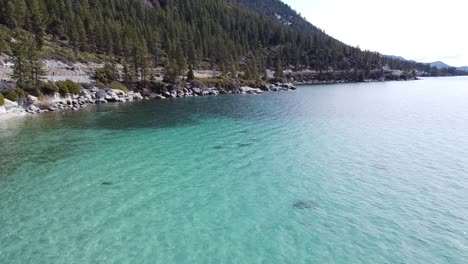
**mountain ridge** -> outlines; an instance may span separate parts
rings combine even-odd
[[[455,68],[459,70],[468,72],[468,66],[463,66],[459,67],[451,66],[441,61],[436,61],[428,64],[438,69],[440,69]]]

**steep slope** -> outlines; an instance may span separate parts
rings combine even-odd
[[[252,10],[261,15],[268,17],[273,20],[286,27],[308,33],[313,34],[315,38],[319,39],[327,44],[327,46],[334,46],[334,49],[354,49],[324,33],[324,32],[309,22],[288,5],[279,0],[230,0],[250,10]],[[410,69],[414,69],[425,72],[430,75],[442,75],[465,74],[464,72],[467,68],[460,67],[455,70],[452,67],[441,62],[432,63],[432,64],[421,63],[411,60],[407,60],[400,56],[385,55],[381,55],[382,57],[387,59],[380,63],[380,66],[385,65],[393,69],[402,69],[406,70]],[[366,60],[373,60],[375,54],[366,54]]]
[[[259,1],[253,0],[232,0],[235,2],[249,9],[278,21],[284,25],[294,29],[313,33],[317,32],[321,32],[321,30],[315,26],[310,23],[296,12],[288,5],[278,0],[263,0]]]

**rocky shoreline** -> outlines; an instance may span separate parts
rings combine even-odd
[[[51,112],[63,110],[71,110],[76,111],[91,105],[102,104],[117,102],[129,102],[133,101],[154,99],[158,100],[205,96],[214,96],[224,94],[261,94],[272,91],[287,91],[296,90],[296,87],[289,83],[278,83],[268,84],[258,88],[254,88],[245,86],[236,88],[200,87],[193,82],[182,87],[178,85],[169,85],[163,88],[157,93],[148,93],[144,95],[139,92],[135,92],[131,91],[127,92],[109,88],[110,87],[100,88],[94,86],[87,88],[81,87],[80,94],[68,94],[63,96],[58,93],[40,98],[29,95],[18,102],[13,102],[5,98],[4,106],[0,106],[0,118],[5,118]]]

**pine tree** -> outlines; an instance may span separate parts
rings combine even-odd
[[[163,81],[169,83],[174,83],[178,80],[179,76],[179,70],[176,62],[172,59],[173,60],[170,60],[166,66],[166,73],[165,73]]]
[[[13,52],[13,57],[14,65],[12,78],[16,80],[18,85],[21,87],[29,89],[33,88],[39,84],[46,74],[40,52],[33,38],[27,35],[22,35],[18,37],[18,42],[14,45]]]
[[[41,58],[41,53],[40,55],[39,51],[34,48],[30,48],[28,51],[28,58],[31,70],[31,80],[33,85],[36,86],[43,80],[46,74],[46,70],[45,70],[43,62]]]
[[[1,12],[2,20],[10,29],[15,29],[18,27],[18,23],[17,19],[20,17],[16,14],[16,8],[14,2],[11,0],[7,1],[5,2],[7,3],[1,3],[3,8],[2,8]]]
[[[133,76],[131,73],[128,62],[126,60],[123,65],[123,80],[122,80],[125,85],[129,88],[133,86],[133,81],[134,83]]]
[[[27,54],[29,47],[27,47],[31,44],[28,37],[20,36],[17,41],[13,46],[12,53],[13,51],[13,61],[14,65],[13,70],[12,79],[16,80],[17,84],[21,86],[27,82],[32,76],[30,75],[31,71],[29,63],[28,64]]]
[[[31,22],[31,30],[35,37],[36,46],[41,50],[44,44],[45,29],[44,22],[44,17],[38,0],[30,0],[29,7],[29,18]]]
[[[274,75],[276,79],[280,80],[284,79],[284,74],[281,61],[280,58],[277,58],[276,66],[275,69],[275,73]]]
[[[190,81],[195,79],[195,78],[192,65],[189,65],[189,69],[187,75],[187,80]]]
[[[200,66],[213,69],[223,69],[224,74],[236,75],[237,70],[241,68],[252,78],[260,77],[267,67],[276,69],[279,64],[272,58],[279,57],[282,67],[292,66],[296,69],[308,68],[318,70],[332,69],[337,70],[361,69],[371,71],[386,64],[392,69],[410,70],[415,68],[430,71],[435,74],[439,71],[415,63],[399,61],[343,44],[308,23],[289,8],[277,0],[231,0],[227,2],[223,0],[133,0],[0,0],[0,23],[12,30],[26,30],[34,36],[37,47],[41,48],[45,44],[45,33],[50,34],[54,41],[67,39],[75,52],[82,51],[107,55],[118,58],[130,58],[128,68],[135,79],[146,80],[149,74],[148,67],[160,65],[164,62],[174,60],[177,75],[184,74],[188,64],[196,68]],[[275,23],[269,17],[273,14],[284,14],[293,23],[287,27],[279,23]],[[251,10],[239,8],[237,4],[247,5]],[[138,55],[135,61],[134,46],[138,46]]]
[[[13,12],[12,16],[15,20],[18,27],[24,28],[28,28],[27,8],[27,6],[25,0],[10,0],[10,3],[14,4],[14,8],[11,8],[15,11]]]

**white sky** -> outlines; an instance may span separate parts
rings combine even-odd
[[[440,60],[452,66],[468,66],[468,0],[321,0],[282,0],[307,18],[311,23],[322,29],[328,34],[350,45],[355,46],[389,55],[396,55],[422,62],[431,62]]]

